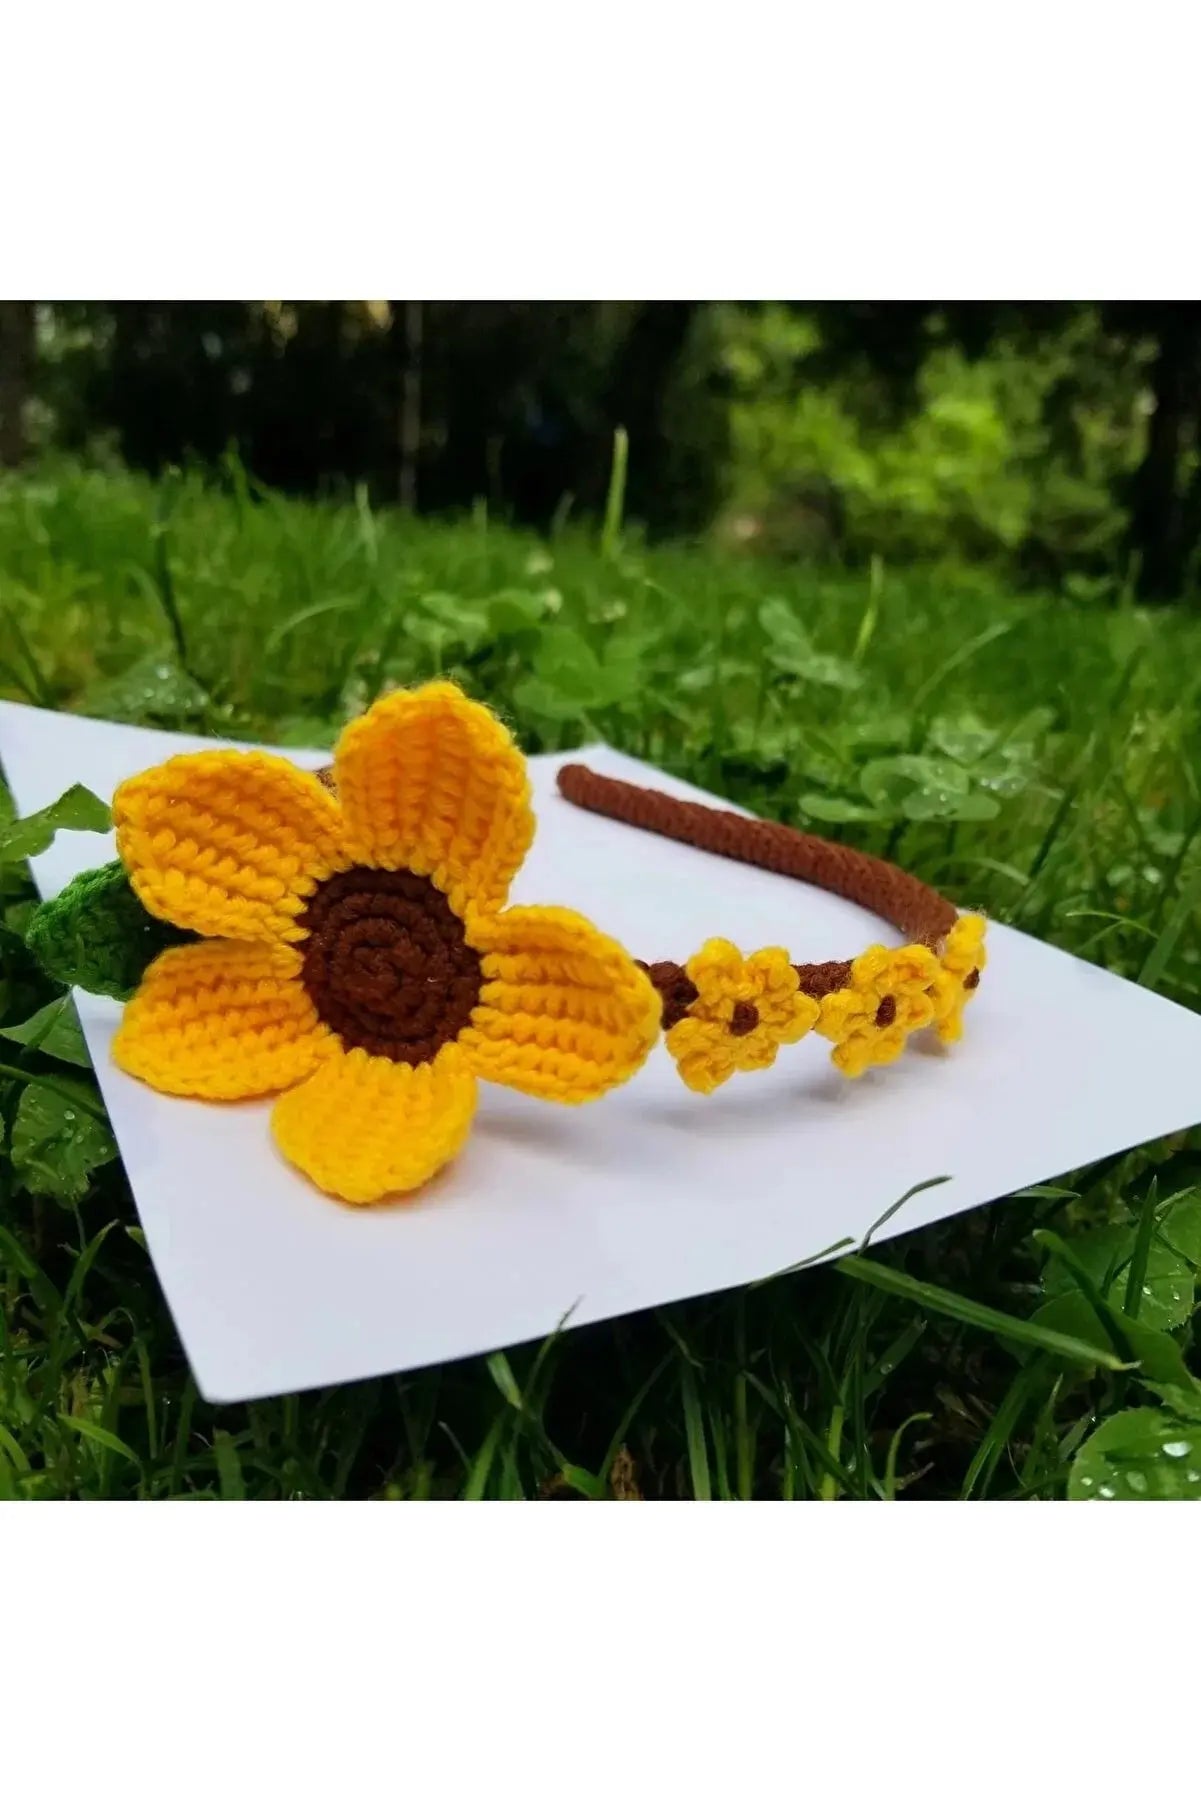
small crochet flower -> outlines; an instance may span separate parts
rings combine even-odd
[[[386,696],[343,732],[335,753],[333,789],[276,755],[219,750],[179,756],[124,783],[113,800],[118,849],[138,898],[151,914],[202,939],[167,950],[150,965],[114,1039],[113,1057],[124,1070],[171,1094],[226,1101],[278,1093],[271,1124],[283,1154],[328,1192],[361,1204],[418,1187],[459,1151],[469,1131],[479,1077],[558,1102],[582,1102],[602,1094],[637,1071],[658,1034],[659,1000],[647,978],[620,946],[565,908],[505,906],[509,887],[530,845],[534,825],[524,759],[500,721],[447,682]]]
[[[857,1077],[872,1065],[891,1063],[900,1055],[910,1034],[932,1024],[946,1005],[950,981],[933,952],[922,945],[912,944],[893,951],[876,945],[852,961],[850,985],[827,995],[822,1002],[817,1030],[834,1043],[833,1062],[846,1076]]]
[[[987,961],[987,954],[984,944],[986,921],[981,915],[965,914],[960,916],[947,938],[941,961],[942,970],[950,979],[943,989],[938,1015],[937,1031],[940,1041],[950,1044],[962,1037],[964,1008],[974,994]]]
[[[818,1003],[799,991],[799,979],[785,949],[761,949],[745,959],[731,942],[712,938],[686,964],[686,975],[698,993],[687,1014],[667,1032],[666,1044],[686,1085],[698,1093],[710,1094],[736,1071],[762,1070],[773,1065],[780,1045],[798,1042],[818,1020]]]

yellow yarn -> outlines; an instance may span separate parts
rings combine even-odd
[[[175,757],[126,781],[115,792],[113,810],[118,852],[141,903],[155,916],[202,936],[281,941],[299,936],[294,920],[318,882],[349,865],[342,846],[342,823],[336,803],[317,778],[268,753],[216,750]]]
[[[326,1192],[359,1205],[418,1188],[458,1153],[467,1138],[476,1104],[476,1081],[458,1044],[445,1045],[432,1062],[412,1066],[373,1056],[358,1048],[329,1059],[310,1080],[280,1097],[272,1113],[272,1131],[282,1153]]]
[[[979,915],[965,914],[960,916],[947,938],[941,961],[942,970],[950,979],[940,994],[937,1031],[942,1043],[955,1043],[962,1037],[964,1008],[975,992],[976,982],[988,962],[984,941],[987,921]]]
[[[893,950],[875,945],[852,962],[850,986],[827,995],[822,1002],[817,1030],[836,1045],[831,1060],[848,1077],[858,1077],[870,1066],[890,1063],[900,1055],[910,1034],[932,1024],[947,1006],[950,981],[933,952],[923,945],[912,944]]]
[[[638,1070],[657,1036],[660,1003],[650,981],[623,949],[578,915],[556,908],[501,908],[532,837],[533,819],[524,760],[500,721],[446,682],[382,699],[343,733],[335,754],[336,800],[317,778],[267,754],[214,751],[176,758],[123,784],[113,801],[119,850],[138,896],[151,913],[213,941],[169,950],[150,966],[114,1041],[119,1066],[167,1093],[234,1100],[289,1089],[276,1104],[272,1124],[281,1151],[324,1189],[359,1203],[415,1188],[459,1151],[471,1123],[477,1076],[544,1098],[572,1103],[596,1098]],[[426,876],[443,893],[481,959],[482,987],[468,1024],[429,1061],[410,1065],[349,1047],[321,1020],[302,978],[305,904],[321,881],[359,866]]]
[[[177,757],[124,783],[113,800],[118,847],[133,889],[149,912],[203,940],[168,950],[149,967],[113,1041],[117,1065],[167,1093],[224,1101],[278,1093],[272,1128],[283,1154],[324,1190],[360,1204],[417,1188],[459,1151],[471,1126],[478,1078],[566,1104],[592,1100],[630,1077],[643,1063],[659,1031],[662,1002],[647,975],[620,946],[576,913],[553,907],[505,907],[509,888],[531,842],[534,824],[524,759],[504,725],[450,683],[387,695],[342,734],[335,755],[336,798],[318,779],[265,752],[214,751]],[[940,959],[923,945],[870,949],[852,963],[848,986],[818,1003],[802,991],[787,951],[772,947],[745,957],[728,940],[712,939],[685,966],[697,997],[666,1037],[686,1085],[709,1094],[736,1072],[762,1069],[814,1027],[834,1043],[833,1062],[850,1077],[899,1056],[910,1033],[933,1023],[945,1043],[961,1036],[963,1009],[985,964],[983,919],[964,914],[949,933]],[[414,1064],[346,1044],[321,1016],[322,987],[305,985],[307,925],[342,882],[306,907],[322,883],[357,869],[408,873],[434,884],[463,928],[457,979],[479,958],[480,993],[464,1024]],[[381,1042],[400,1059],[407,1040]],[[367,944],[368,983],[380,979]],[[347,981],[357,981],[352,943]],[[412,981],[405,963],[395,981]]]
[[[618,943],[600,933],[578,913],[555,907],[514,907],[488,921],[477,921],[472,941],[483,954],[484,985],[471,1022],[459,1040],[477,1076],[546,1099],[575,1104],[594,1099],[625,1079],[643,1062],[659,1033],[660,1001],[648,979]]]
[[[384,869],[406,869],[433,879],[462,919],[501,908],[532,841],[534,824],[525,760],[506,728],[488,709],[468,701],[451,682],[434,682],[414,691],[398,691],[382,699],[343,732],[335,753],[335,782],[353,862]]]
[[[166,1093],[212,1100],[237,1100],[274,1093],[303,1080],[337,1047],[337,1040],[320,1020],[299,976],[301,957],[289,946],[247,942],[203,941],[167,950],[150,965],[115,1034],[111,1053],[119,1067]]]
[[[774,947],[760,950],[745,958],[727,939],[711,939],[687,963],[685,972],[699,993],[687,1017],[672,1026],[665,1040],[683,1081],[696,1092],[710,1094],[736,1071],[763,1070],[774,1063],[780,1045],[796,1043],[814,1026],[820,1013],[817,1003],[799,990],[799,979],[786,950]],[[736,1031],[736,1008],[750,1009],[756,1018],[749,1030]]]

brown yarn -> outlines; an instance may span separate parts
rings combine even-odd
[[[954,906],[918,878],[880,858],[783,825],[684,800],[598,774],[580,764],[568,764],[558,771],[559,790],[571,803],[604,816],[739,861],[802,880],[857,903],[893,925],[908,940],[936,948],[959,917]],[[802,990],[816,1000],[847,985],[852,965],[847,961],[795,964]],[[664,1029],[683,1017],[689,1003],[682,1004],[669,1020],[668,983],[656,978],[655,970],[685,972],[676,964],[650,965],[651,979],[664,997]]]
[[[310,932],[303,944],[302,979],[322,1020],[340,1035],[345,1045],[411,1065],[428,1061],[466,1026],[479,998],[482,979],[479,955],[466,943],[463,927],[442,893],[426,878],[407,872],[355,867],[320,884],[297,921]]]
[[[793,966],[798,972],[800,990],[818,1001],[848,985],[851,969],[851,959]]]
[[[730,1034],[735,1037],[747,1036],[756,1029],[760,1022],[760,1015],[757,1007],[752,1003],[740,1000],[733,1006],[729,1027]]]
[[[699,991],[682,966],[672,961],[661,961],[649,964],[636,959],[638,966],[646,972],[661,998],[663,1030],[668,1030],[686,1016],[689,1008],[699,997]]]

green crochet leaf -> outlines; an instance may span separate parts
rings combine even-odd
[[[166,948],[193,940],[194,936],[150,916],[132,890],[126,870],[119,860],[77,876],[56,898],[37,907],[25,941],[43,969],[56,982],[124,1000],[133,995],[147,966]]]

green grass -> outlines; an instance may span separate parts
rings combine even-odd
[[[99,715],[295,743],[322,743],[385,686],[447,671],[507,714],[531,751],[599,736],[771,816],[801,822],[895,856],[952,895],[1196,1007],[1201,1006],[1201,620],[1004,593],[979,574],[819,573],[642,546],[623,532],[616,495],[601,533],[536,541],[477,516],[438,524],[263,495],[232,464],[214,486],[52,466],[0,482],[0,694]],[[43,1496],[398,1496],[997,1497],[1198,1492],[1201,1390],[1194,1385],[1195,1273],[1201,1261],[1201,1138],[1179,1138],[1074,1174],[1047,1170],[1048,1186],[829,1266],[444,1369],[245,1407],[209,1408],[191,1384],[71,1032],[55,1009],[35,1031],[0,1040],[0,1494]],[[20,863],[0,871],[0,1026],[18,1025],[55,997],[22,953],[31,890]]]

